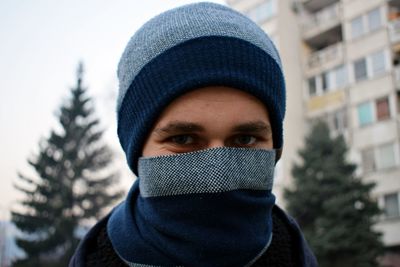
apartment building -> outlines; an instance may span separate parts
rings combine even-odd
[[[317,119],[324,119],[328,124],[333,135],[343,134],[350,147],[349,159],[358,164],[357,174],[367,181],[373,181],[377,184],[373,193],[384,212],[375,227],[383,233],[383,241],[386,247],[391,249],[384,259],[386,266],[399,266],[400,262],[400,0],[228,0],[227,4],[248,16],[261,26],[271,37],[280,51],[286,76],[288,93],[287,114],[285,125],[285,148],[281,162],[277,169],[276,185],[278,202],[284,204],[280,190],[291,183],[290,169],[297,158],[296,152],[301,146],[310,124]]]
[[[274,188],[278,203],[283,204],[282,189],[290,184],[291,180],[291,173],[290,175],[291,164],[298,158],[297,151],[302,144],[304,133],[306,129],[304,122],[303,91],[302,87],[303,81],[303,77],[301,61],[301,41],[300,29],[298,19],[293,13],[292,6],[287,0],[283,1],[249,0],[227,0],[228,5],[245,14],[262,27],[268,34],[280,52],[286,78],[286,85],[288,89],[287,97],[286,118],[284,124],[284,136],[285,148],[283,152],[282,157],[277,166]],[[296,138],[289,138],[291,136]]]

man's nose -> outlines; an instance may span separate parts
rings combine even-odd
[[[215,140],[211,140],[208,144],[207,148],[211,148],[224,147],[225,145],[225,144],[224,140],[218,139],[213,139]]]

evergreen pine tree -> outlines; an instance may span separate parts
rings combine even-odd
[[[319,262],[321,267],[361,267],[378,266],[376,261],[382,250],[382,244],[380,240],[380,234],[374,231],[372,227],[380,212],[376,203],[371,197],[371,191],[374,187],[374,183],[365,183],[355,176],[356,165],[347,162],[346,155],[348,149],[343,136],[331,138],[328,127],[324,122],[317,122],[313,127],[310,134],[305,141],[305,147],[298,152],[302,159],[302,163],[294,166],[292,172],[294,185],[292,189],[286,189],[284,193],[289,213],[298,221]]]
[[[109,147],[100,141],[104,131],[99,128],[99,120],[94,117],[94,111],[92,100],[86,96],[86,89],[82,86],[83,66],[79,64],[76,87],[71,89],[71,98],[60,108],[58,119],[61,127],[61,131],[51,131],[49,138],[39,143],[39,153],[27,161],[37,174],[36,178],[30,178],[20,174],[19,185],[15,185],[25,196],[22,202],[22,211],[12,211],[12,220],[24,235],[16,240],[18,246],[25,251],[27,258],[16,261],[13,266],[67,266],[70,258],[79,241],[77,234],[84,224],[99,218],[106,207],[123,195],[119,189],[110,191],[110,187],[118,181],[120,174],[110,169],[113,156]]]

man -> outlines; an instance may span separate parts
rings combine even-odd
[[[282,126],[285,109],[285,85],[279,55],[268,36],[254,23],[244,16],[224,6],[210,3],[197,3],[170,10],[152,19],[136,32],[128,44],[120,60],[118,71],[120,86],[118,102],[118,135],[131,169],[138,177],[126,199],[92,229],[81,243],[69,266],[317,266],[315,259],[295,222],[276,206],[272,191],[274,166],[280,157],[283,145]]]

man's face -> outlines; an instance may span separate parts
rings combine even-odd
[[[218,87],[212,86],[195,90],[183,95],[172,102],[162,113],[156,122],[145,143],[143,150],[142,156],[146,157],[190,152],[203,149],[219,147],[229,147],[252,148],[272,149],[273,145],[271,126],[267,109],[262,102],[253,96],[237,89],[226,87]]]

